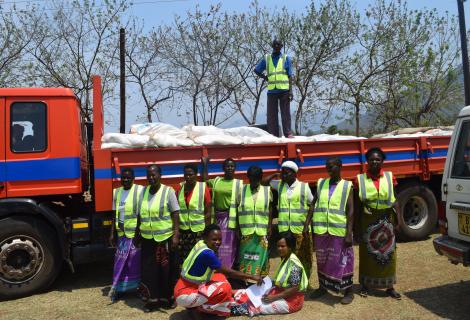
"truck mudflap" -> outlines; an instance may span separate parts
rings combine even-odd
[[[452,263],[456,264],[461,263],[465,266],[470,266],[470,244],[447,236],[442,236],[434,239],[433,244],[436,252],[447,257]]]

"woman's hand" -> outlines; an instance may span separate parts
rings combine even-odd
[[[250,278],[255,281],[256,281],[256,283],[258,286],[262,284],[263,282],[263,278],[259,275],[255,275]]]
[[[262,298],[262,302],[268,304],[273,302],[277,300],[277,296],[275,295],[269,296],[265,294]]]
[[[347,233],[345,237],[345,238],[344,242],[346,247],[351,247],[353,243],[353,237],[351,233]]]

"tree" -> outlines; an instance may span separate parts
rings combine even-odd
[[[21,85],[21,75],[20,68],[18,66],[24,58],[25,49],[31,41],[31,38],[38,24],[38,20],[34,19],[22,19],[26,14],[15,7],[10,11],[6,11],[0,6],[0,85],[1,87]]]
[[[105,98],[110,97],[115,87],[117,73],[112,69],[116,67],[114,58],[118,51],[118,31],[121,24],[121,16],[130,5],[124,0],[105,0],[101,6],[89,0],[69,2],[52,1],[48,4],[53,10],[49,12],[42,10],[29,11],[30,18],[41,21],[34,32],[34,36],[28,48],[28,52],[33,59],[29,64],[30,80],[34,85],[57,86],[72,88],[80,101],[82,114],[87,120],[91,120],[92,112],[91,99],[92,81],[91,77],[95,74],[101,75],[103,82],[103,94]]]
[[[260,7],[256,1],[251,4],[250,9],[247,13],[235,14],[231,15],[230,19],[226,20],[228,24],[227,29],[230,33],[230,42],[228,48],[225,53],[225,58],[228,62],[230,66],[230,71],[234,84],[239,84],[234,87],[229,101],[235,110],[237,110],[245,122],[250,125],[256,124],[257,116],[261,101],[262,92],[266,87],[266,82],[254,74],[253,70],[265,52],[269,52],[269,45],[272,40],[272,28],[269,11],[266,8]]]
[[[143,34],[142,27],[135,23],[128,33],[126,48],[126,64],[128,72],[127,82],[135,85],[146,107],[146,117],[148,122],[152,122],[152,114],[155,114],[159,120],[158,107],[163,103],[173,98],[176,89],[173,73],[162,53],[160,44],[164,42],[171,41],[167,36],[164,28],[159,28],[153,29],[149,34]]]
[[[224,59],[225,53],[230,41],[223,21],[230,17],[220,15],[220,5],[210,7],[209,12],[202,12],[198,6],[194,12],[188,12],[184,19],[176,16],[171,26],[167,28],[168,35],[173,41],[163,44],[163,50],[165,57],[175,71],[181,94],[185,95],[190,100],[193,123],[197,126],[201,121],[204,125],[219,124],[234,114],[220,116],[226,103],[230,97],[233,90],[233,85],[227,86],[231,81],[228,64]]]
[[[360,135],[360,119],[361,107],[367,107],[371,105],[376,94],[376,84],[384,79],[388,70],[395,63],[407,55],[416,42],[415,36],[420,34],[415,32],[409,38],[404,30],[411,30],[420,26],[420,21],[417,17],[418,13],[409,11],[404,3],[400,1],[393,1],[377,0],[375,4],[366,10],[366,21],[358,29],[356,40],[357,49],[350,53],[336,69],[338,90],[334,99],[343,103],[347,112],[349,106],[353,107],[352,112],[355,118],[356,136]],[[408,27],[408,23],[413,24]]]
[[[330,71],[338,62],[338,58],[350,47],[354,40],[359,22],[359,15],[346,0],[329,0],[324,2],[317,8],[313,0],[305,13],[297,17],[292,17],[291,44],[295,59],[295,82],[298,106],[295,115],[295,132],[300,133],[307,114],[312,116],[319,112],[322,104],[317,101],[324,97],[329,87],[329,78],[335,73]]]
[[[419,26],[411,30],[403,30],[407,36],[414,32],[421,32],[423,36],[415,37],[415,44],[404,58],[397,61],[389,68],[382,82],[377,86],[381,89],[381,93],[374,104],[377,116],[377,124],[386,130],[396,127],[405,126],[422,126],[448,124],[449,120],[453,123],[455,119],[450,116],[453,111],[448,108],[463,103],[462,84],[459,78],[460,70],[458,63],[459,54],[457,22],[455,18],[448,15],[438,16],[436,10],[423,10],[415,17],[420,20]]]

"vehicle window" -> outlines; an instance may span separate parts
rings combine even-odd
[[[457,178],[470,178],[470,120],[463,123],[462,127],[456,148],[453,167],[452,172],[452,177]]]
[[[46,150],[47,146],[47,128],[46,105],[41,102],[16,102],[11,105],[10,116],[10,147],[11,151],[16,153],[33,152],[41,152]]]

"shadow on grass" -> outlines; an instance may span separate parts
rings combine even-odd
[[[440,317],[448,319],[468,319],[470,312],[470,281],[461,281],[461,282],[443,285],[441,286],[423,289],[407,292],[405,294],[406,296],[428,310]]]
[[[71,273],[67,266],[63,266],[62,270],[58,277],[49,290],[54,290],[68,292],[78,289],[86,288],[105,287],[102,289],[103,295],[107,295],[112,279],[113,266],[112,261],[105,261],[101,262],[79,265],[75,266],[75,273]]]

